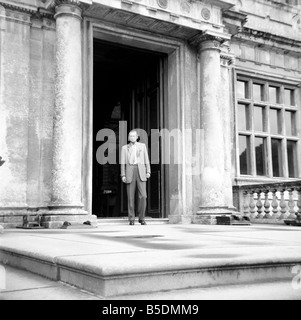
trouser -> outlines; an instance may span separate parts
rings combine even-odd
[[[134,166],[133,171],[133,179],[131,183],[127,184],[128,206],[129,221],[134,221],[135,219],[135,209],[136,191],[136,187],[138,188],[138,192],[139,200],[138,206],[139,220],[140,220],[144,221],[145,217],[145,213],[147,204],[146,182],[142,181],[141,180],[139,175],[138,166]]]

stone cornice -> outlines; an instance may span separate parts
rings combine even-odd
[[[38,8],[34,6],[26,5],[28,4],[17,3],[15,2],[2,0],[1,2],[0,0],[0,6],[4,7],[6,9],[14,10],[25,13],[32,14],[36,13],[38,10]]]
[[[253,42],[259,45],[264,46],[273,47],[276,49],[280,49],[284,51],[290,51],[295,52],[300,54],[301,45],[301,41],[284,37],[269,33],[249,28],[242,28],[239,33],[234,36],[234,38],[248,42]]]
[[[12,1],[0,0],[0,6],[1,6],[8,10],[16,11],[33,16],[40,17],[52,18],[54,14],[50,12],[43,8],[38,7],[25,4],[19,3]]]
[[[238,33],[247,22],[248,21],[248,17],[246,14],[236,11],[229,9],[231,10],[224,10],[223,13],[223,21],[225,25],[229,32],[233,35]]]
[[[226,10],[231,8],[236,5],[235,1],[231,0],[211,0],[209,1],[211,5],[214,5],[222,9],[226,9]],[[206,1],[202,0],[204,1],[200,0],[198,1],[204,2]],[[206,2],[208,2],[207,0]]]

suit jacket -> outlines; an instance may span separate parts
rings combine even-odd
[[[151,170],[149,158],[147,149],[145,144],[136,142],[136,144],[138,168],[140,179],[143,181],[147,181],[146,175],[147,173],[151,174]],[[126,183],[129,184],[132,182],[133,178],[133,173],[134,167],[130,165],[130,157],[131,153],[130,152],[131,144],[129,144],[122,147],[121,156],[121,177],[125,176],[127,181]]]

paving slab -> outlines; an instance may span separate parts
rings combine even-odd
[[[296,227],[278,226],[211,226],[189,225],[166,225],[138,226],[113,225],[91,230],[7,230],[0,238],[0,262],[28,270],[55,280],[62,281],[105,297],[180,289],[249,282],[256,279],[258,281],[273,279],[292,279],[292,267],[301,264],[301,229]]]
[[[6,288],[0,291],[0,300],[102,300],[100,298],[72,287],[64,285],[58,282],[51,281],[31,273],[22,270],[16,269],[7,266],[5,267],[6,275]]]

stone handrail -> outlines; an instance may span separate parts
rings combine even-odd
[[[234,201],[234,205],[243,216],[249,218],[254,223],[283,223],[284,220],[289,219],[296,219],[297,217],[301,218],[301,180],[297,180],[295,181],[276,183],[263,184],[236,186],[233,187]]]

